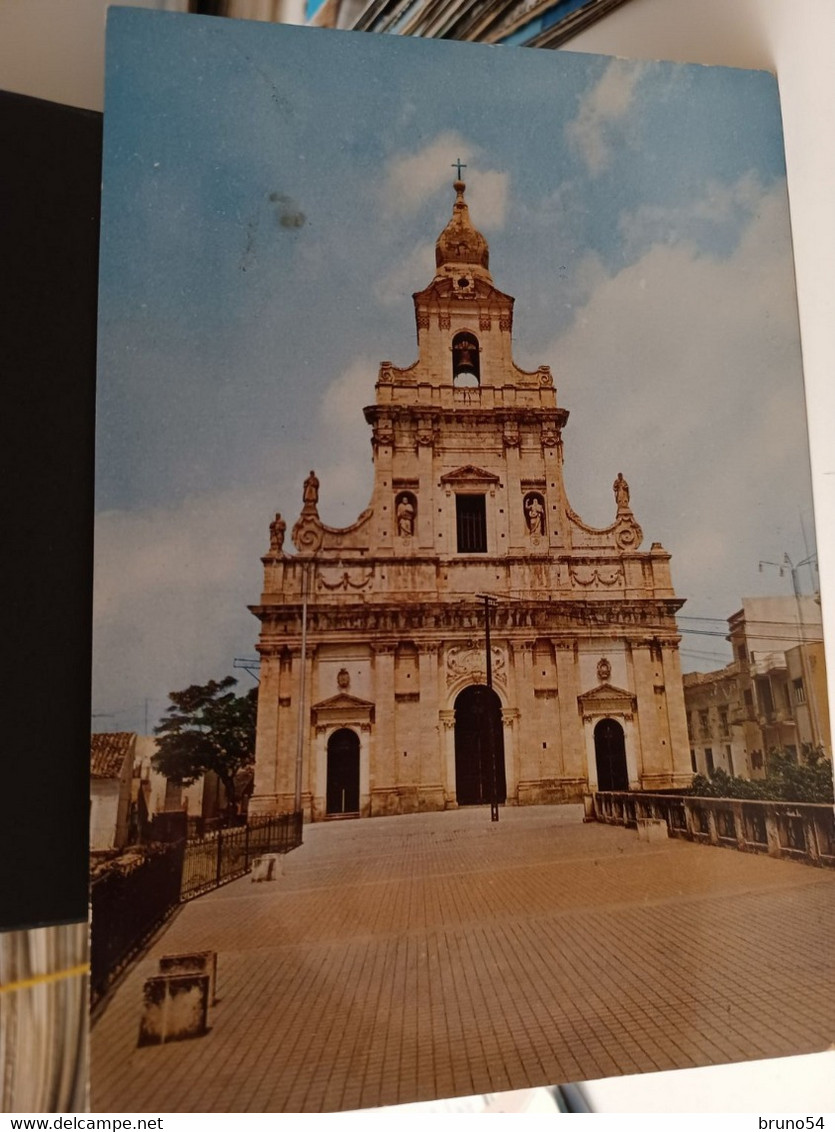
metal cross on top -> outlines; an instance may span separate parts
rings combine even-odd
[[[452,167],[457,167],[457,178],[460,182],[461,178],[461,170],[467,167],[467,165],[461,162],[459,158],[455,163],[452,163]]]

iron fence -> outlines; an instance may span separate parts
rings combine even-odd
[[[142,856],[129,862],[117,861],[93,880],[91,887],[91,997],[94,1005],[118,974],[143,947],[179,904],[203,894],[250,871],[254,858],[269,853],[286,853],[302,844],[302,814],[298,812],[253,819],[247,825],[224,829],[144,851]]]
[[[301,844],[302,828],[302,814],[294,813],[256,819],[241,827],[221,829],[199,838],[188,839],[185,844],[182,878],[181,900],[191,899],[247,873],[254,858],[267,853],[285,853]]]
[[[134,861],[117,862],[92,881],[90,894],[91,916],[91,999],[95,1004],[112,980],[142,948],[180,902],[184,852],[184,842],[179,842],[155,848]]]
[[[707,844],[726,846],[749,852],[762,852],[772,856],[800,860],[820,866],[835,867],[835,813],[829,804],[713,798],[628,792],[595,792],[594,797],[594,813],[598,821],[634,827],[637,818],[657,818],[665,820],[669,835]]]

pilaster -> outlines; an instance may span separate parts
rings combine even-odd
[[[573,778],[587,778],[588,769],[584,745],[582,722],[578,707],[578,698],[580,694],[578,663],[575,642],[558,639],[554,641],[557,675],[562,763],[562,775]]]
[[[370,772],[369,788],[371,792],[380,787],[394,787],[397,783],[397,776],[394,764],[396,756],[395,745],[395,691],[394,666],[396,642],[372,642],[374,694],[373,698],[376,705],[373,750]]]

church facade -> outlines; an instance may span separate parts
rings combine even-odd
[[[524,372],[512,360],[513,298],[495,288],[486,240],[471,224],[463,183],[457,180],[452,217],[436,243],[436,274],[414,298],[419,358],[405,369],[386,361],[380,365],[375,402],[363,411],[373,434],[374,486],[370,506],[347,529],[330,528],[318,516],[319,482],[312,471],[304,484],[302,511],[291,532],[294,553],[285,552],[285,521],[277,514],[264,564],[264,588],[259,605],[261,674],[252,814],[287,811],[299,800],[307,819],[400,814],[482,803],[535,804],[577,801],[591,789],[665,789],[686,787],[692,778],[675,615],[682,602],[672,590],[669,554],[656,542],[646,550],[622,474],[613,481],[613,523],[593,529],[572,510],[563,486],[563,432],[569,413],[559,406],[550,367]],[[484,642],[489,615],[490,649]]]

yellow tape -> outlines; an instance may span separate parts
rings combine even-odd
[[[84,963],[60,971],[43,974],[4,984],[0,984],[0,993],[16,991],[85,974],[89,973],[89,964]]]

